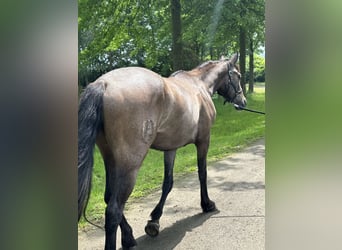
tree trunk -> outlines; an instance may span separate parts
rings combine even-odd
[[[240,81],[242,89],[243,89],[243,93],[246,94],[246,85],[245,87],[246,82],[245,78],[246,66],[246,33],[244,28],[242,27],[240,27],[239,38],[240,48],[240,52],[239,61],[241,77]]]
[[[249,86],[248,91],[249,93],[253,93],[254,91],[254,54],[253,41],[254,40],[250,39],[249,57]]]
[[[175,71],[179,70],[183,68],[182,57],[182,41],[181,20],[181,7],[180,0],[171,0],[171,4],[172,34],[172,43],[173,41],[172,48],[173,67],[173,71]]]

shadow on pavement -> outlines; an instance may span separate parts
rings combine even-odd
[[[217,211],[209,213],[200,213],[195,215],[176,222],[171,226],[160,231],[159,235],[153,239],[149,236],[145,235],[140,237],[137,240],[138,245],[133,249],[138,250],[146,249],[151,250],[171,250],[175,248],[182,240],[186,233],[191,231],[197,227],[201,226],[202,224],[212,216],[219,213],[218,209]]]

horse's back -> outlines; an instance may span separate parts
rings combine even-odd
[[[162,77],[154,72],[144,68],[136,67],[128,67],[124,68],[116,69],[105,74],[97,80],[104,80],[107,85],[106,91],[108,95],[114,96],[118,94],[124,94],[126,99],[133,98],[132,101],[136,100],[136,101],[140,102],[142,98],[147,97],[151,95],[159,93],[162,91],[163,83]]]
[[[106,103],[110,104],[116,107],[120,106],[124,110],[132,108],[131,105],[139,105],[139,107],[134,106],[134,111],[138,108],[142,108],[146,105],[149,105],[153,103],[158,101],[163,93],[163,82],[162,77],[155,73],[149,70],[143,68],[137,67],[128,67],[126,68],[122,68],[111,71],[105,74],[98,79],[104,81],[106,85],[106,89],[104,97]]]

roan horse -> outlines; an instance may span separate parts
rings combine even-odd
[[[240,83],[240,74],[236,65],[238,54],[234,54],[230,59],[206,62],[190,71],[177,71],[166,79],[147,69],[136,67],[130,67],[113,70],[101,76],[94,82],[88,85],[81,96],[79,103],[78,122],[78,221],[84,211],[90,195],[94,147],[96,142],[103,158],[106,172],[106,185],[104,199],[107,205],[105,212],[105,249],[116,249],[116,234],[119,224],[122,232],[122,243],[123,249],[129,249],[137,244],[132,234],[132,230],[123,213],[125,204],[134,187],[138,171],[150,147],[164,152],[164,178],[160,201],[152,212],[145,230],[148,235],[155,236],[159,234],[159,220],[163,212],[164,204],[173,184],[173,167],[177,148],[191,143],[195,144],[197,151],[198,173],[200,182],[201,206],[204,213],[216,210],[215,203],[209,199],[207,188],[207,167],[206,160],[210,138],[210,129],[217,114],[211,97],[216,91],[228,101],[244,107],[246,102]]]

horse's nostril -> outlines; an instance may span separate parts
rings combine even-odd
[[[242,104],[243,107],[247,106],[247,100],[245,98],[243,101],[243,106]]]

